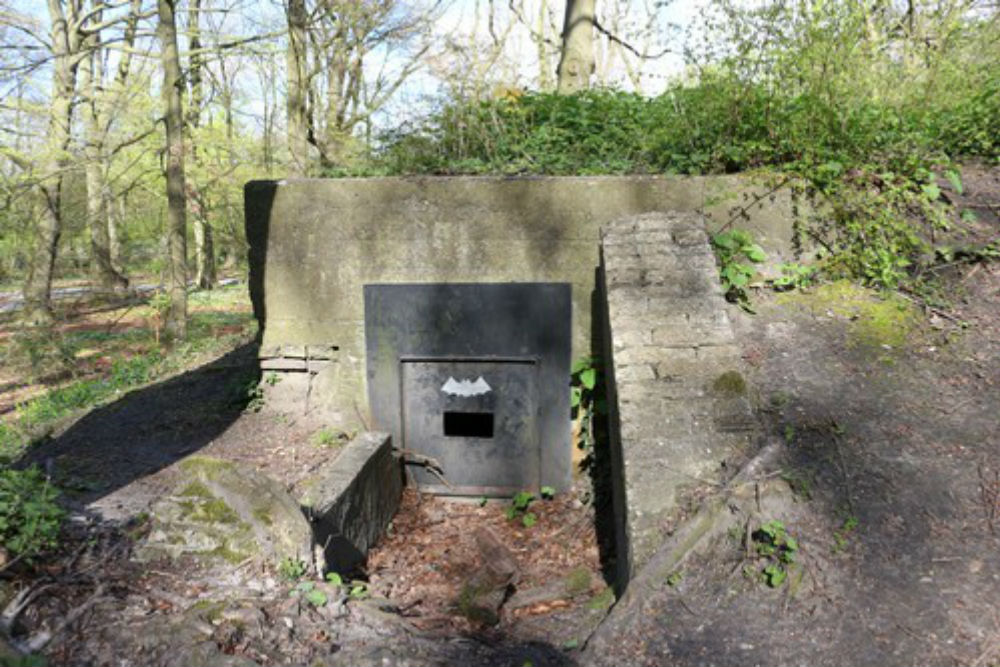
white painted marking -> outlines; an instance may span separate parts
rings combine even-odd
[[[448,379],[441,388],[441,391],[450,395],[466,397],[481,395],[488,393],[493,390],[481,375],[475,381],[469,380],[456,380],[450,375]]]

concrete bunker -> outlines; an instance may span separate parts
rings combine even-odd
[[[712,475],[733,449],[745,447],[743,402],[724,413],[692,367],[720,352],[704,345],[724,348],[724,371],[738,361],[705,233],[706,221],[717,220],[719,226],[739,215],[772,255],[788,257],[792,237],[791,204],[786,198],[757,196],[751,182],[737,178],[608,177],[586,178],[457,178],[252,181],[245,189],[252,300],[262,331],[261,368],[280,377],[269,400],[293,412],[317,411],[344,428],[380,428],[392,434],[393,446],[448,458],[450,445],[464,442],[465,452],[510,430],[503,420],[517,413],[537,424],[509,437],[526,446],[524,465],[500,464],[502,457],[487,458],[449,490],[430,477],[417,478],[428,489],[470,495],[504,495],[545,484],[564,490],[572,481],[569,443],[569,360],[592,354],[605,357],[612,410],[611,462],[619,581],[626,581],[649,557],[675,504],[675,490],[697,475]],[[488,375],[499,372],[526,404],[504,408],[480,391]],[[547,329],[536,325],[553,312],[562,342],[556,363],[538,345]],[[560,295],[557,307],[544,307],[546,297],[509,296],[540,287]],[[614,249],[602,251],[602,228],[622,219],[635,221],[615,228]],[[508,298],[514,311],[508,318],[496,317],[495,305],[478,309],[468,304],[496,304]],[[717,439],[702,426],[717,423],[726,444],[715,449],[704,444]],[[692,472],[669,462],[677,451],[694,461]],[[662,211],[677,211],[684,221],[659,220]],[[657,398],[651,403],[642,397],[655,386]],[[650,308],[659,324],[649,330]],[[479,322],[465,331],[460,323]]]

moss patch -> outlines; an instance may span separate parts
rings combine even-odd
[[[728,396],[741,396],[746,394],[747,388],[746,382],[742,375],[737,371],[731,370],[723,373],[715,379],[712,385],[712,389],[716,393]]]
[[[808,292],[793,291],[778,296],[776,302],[801,306],[818,316],[829,313],[849,320],[848,344],[857,347],[876,347],[889,346],[895,348],[903,347],[911,339],[920,322],[920,314],[914,305],[899,296],[878,293],[845,280],[841,280],[820,286]]]
[[[185,472],[193,474],[201,474],[207,479],[212,479],[220,473],[233,470],[235,466],[232,462],[209,457],[197,456],[191,456],[184,460],[179,464],[180,468]]]
[[[590,609],[596,611],[603,611],[609,609],[615,601],[614,590],[609,586],[598,593],[588,601],[587,606]]]
[[[265,507],[258,507],[253,509],[252,513],[254,518],[256,519],[266,526],[272,526],[274,522],[273,518],[269,509]]]
[[[585,566],[580,566],[570,571],[564,580],[565,589],[568,595],[575,596],[584,593],[590,589],[591,581],[591,573]]]

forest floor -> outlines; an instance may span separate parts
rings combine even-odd
[[[254,404],[255,359],[248,305],[237,287],[203,298],[204,315],[195,315],[200,344],[140,363],[131,375],[120,370],[128,359],[145,360],[156,345],[149,312],[80,314],[60,333],[83,370],[26,383],[16,373],[0,381],[1,424],[8,425],[7,460],[41,463],[64,489],[73,514],[58,554],[0,571],[0,607],[20,594],[28,600],[10,630],[18,639],[47,638],[42,651],[52,665],[239,665],[270,664],[379,665],[744,665],[748,664],[885,665],[942,664],[1000,666],[1000,264],[956,264],[941,277],[949,303],[932,310],[841,282],[785,293],[756,293],[754,316],[732,311],[762,429],[781,452],[768,477],[786,480],[795,498],[779,519],[798,543],[795,573],[772,589],[760,579],[764,562],[741,533],[723,536],[665,581],[642,581],[635,606],[617,605],[604,580],[586,478],[573,491],[533,505],[539,520],[533,527],[507,518],[505,504],[456,503],[408,492],[390,531],[348,588],[319,581],[325,604],[305,601],[301,582],[249,564],[214,566],[182,560],[142,564],[130,560],[131,549],[149,527],[145,509],[176,483],[176,462],[194,453],[248,462],[292,487],[336,452],[339,440],[316,436],[331,425]],[[497,617],[486,622],[462,610],[462,588],[480,562],[473,535],[485,526],[515,555],[521,575]],[[50,424],[41,440],[24,450],[17,438],[31,429],[23,398],[47,384],[63,389],[99,379],[113,383],[40,410],[34,420]],[[10,332],[0,330],[0,345],[20,345]],[[122,333],[101,340],[94,332]],[[96,395],[96,408],[81,404]]]

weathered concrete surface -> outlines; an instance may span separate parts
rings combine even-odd
[[[721,484],[738,461],[750,451],[757,431],[741,370],[741,360],[719,283],[715,258],[709,245],[703,217],[693,213],[647,213],[616,220],[605,227],[602,242],[603,269],[608,309],[608,348],[605,356],[611,379],[613,499],[615,504],[618,578],[623,583],[642,567],[665,539],[676,521],[683,492]]]
[[[162,499],[153,506],[154,529],[139,550],[140,560],[165,555],[176,557],[184,554],[208,557],[219,557],[234,563],[253,558],[274,565],[286,560],[303,563],[309,570],[313,570],[312,531],[298,504],[278,482],[250,467],[229,461],[193,455],[178,466],[183,476],[174,495]]]
[[[537,178],[457,177],[264,181],[249,182],[245,189],[247,237],[250,244],[251,290],[256,315],[263,325],[263,351],[289,346],[336,346],[337,352],[329,368],[315,373],[301,370],[301,361],[268,362],[293,365],[299,370],[273,370],[294,379],[273,389],[302,404],[308,395],[311,406],[325,408],[350,427],[365,426],[366,404],[362,286],[367,283],[422,282],[497,282],[514,281],[571,282],[573,287],[573,356],[578,357],[593,352],[592,316],[601,224],[621,216],[660,210],[703,211],[717,228],[737,215],[741,226],[765,231],[764,248],[787,253],[792,235],[791,205],[784,191],[757,200],[770,186],[744,177],[543,177]]]
[[[398,509],[403,485],[403,473],[401,461],[393,451],[391,439],[386,433],[365,432],[359,435],[346,446],[334,461],[320,470],[304,484],[301,503],[312,524],[316,543],[324,548],[327,569],[346,573],[364,560],[369,549],[383,533]]]

